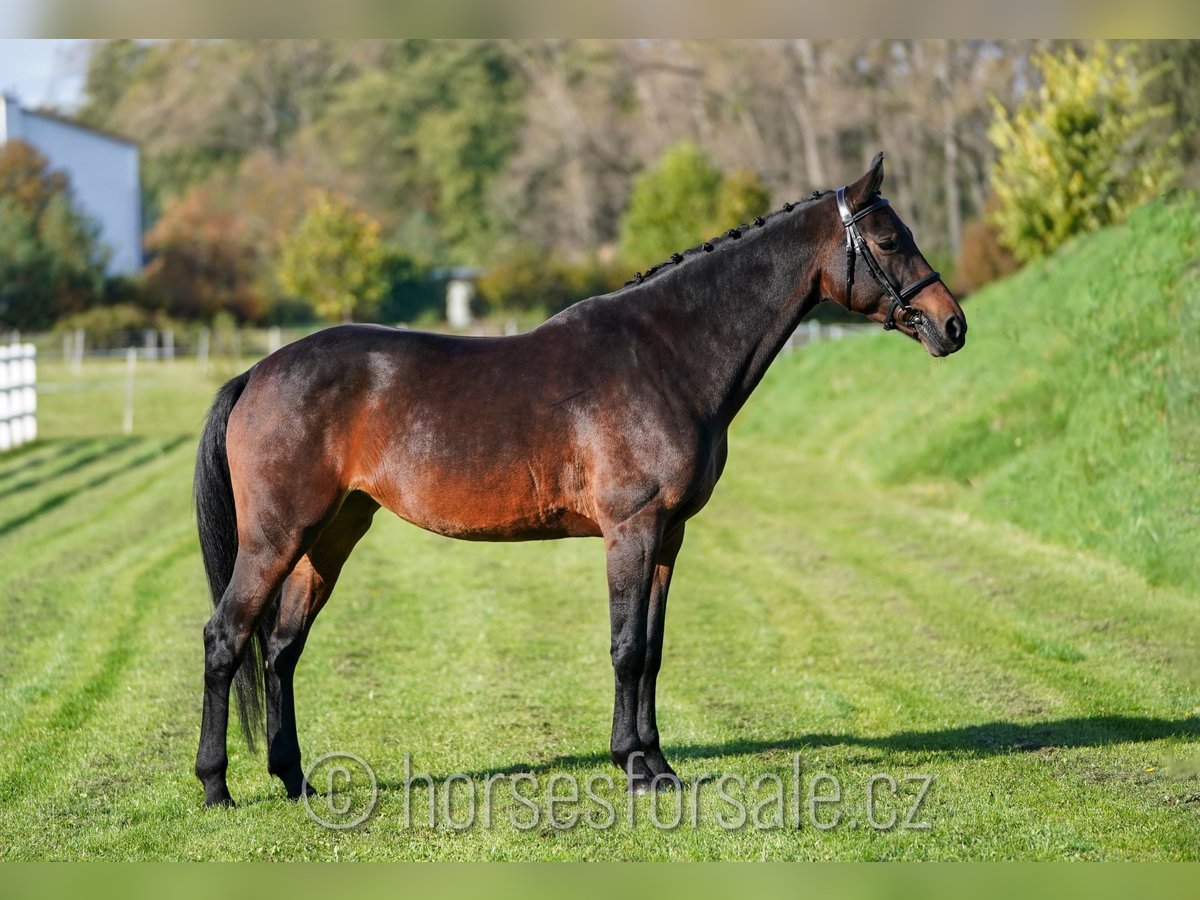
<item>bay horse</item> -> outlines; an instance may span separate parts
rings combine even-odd
[[[202,724],[195,772],[204,787],[206,805],[232,804],[226,778],[229,692],[236,679],[243,730],[252,749],[265,712],[269,772],[281,779],[291,799],[311,790],[304,779],[294,713],[293,674],[314,620],[329,599],[345,561],[381,506],[409,522],[439,534],[467,540],[508,541],[602,536],[606,553],[615,695],[610,752],[633,792],[670,785],[676,777],[661,748],[655,708],[668,590],[688,520],[705,506],[725,466],[729,425],[801,319],[823,301],[833,301],[918,341],[935,357],[961,349],[967,329],[961,307],[915,245],[911,232],[879,194],[884,172],[882,153],[859,180],[835,192],[820,193],[679,254],[615,292],[576,303],[526,334],[504,337],[460,337],[367,325],[333,327],[280,349],[219,389],[200,439],[194,482],[200,544],[215,611],[204,628],[205,664]],[[858,260],[872,277],[854,277]]]

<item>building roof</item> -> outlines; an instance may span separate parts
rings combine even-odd
[[[13,103],[18,107],[22,115],[29,116],[34,116],[96,135],[117,142],[138,147],[137,141],[111,131],[90,126],[62,114],[50,110],[42,109],[33,110],[23,106],[15,95],[8,92],[2,92],[3,99]]]

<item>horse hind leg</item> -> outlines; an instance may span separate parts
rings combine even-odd
[[[266,687],[268,770],[282,781],[290,799],[297,799],[304,793],[314,793],[304,778],[296,725],[294,701],[294,673],[315,619],[331,595],[344,564],[356,544],[368,530],[379,505],[366,494],[355,492],[348,496],[335,516],[288,577],[284,585],[277,614],[266,641]]]
[[[195,770],[204,788],[206,806],[233,805],[226,779],[228,760],[226,744],[230,687],[259,625],[295,562],[295,556],[280,552],[268,545],[250,546],[243,544],[239,548],[231,580],[214,612],[204,628],[205,664],[203,712],[200,741]],[[244,718],[252,724],[253,712],[243,708]]]

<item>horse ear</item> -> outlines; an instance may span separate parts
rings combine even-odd
[[[862,177],[847,188],[847,195],[852,209],[858,209],[865,205],[871,197],[878,194],[882,185],[884,153],[880,152],[875,155],[868,170]]]

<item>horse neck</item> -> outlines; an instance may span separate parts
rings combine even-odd
[[[664,282],[649,303],[656,318],[675,326],[666,338],[685,375],[678,383],[697,404],[697,412],[718,427],[726,427],[749,397],[802,318],[820,302],[819,244],[828,239],[828,230],[815,226],[826,203],[814,203],[771,221],[757,233],[751,227],[740,240],[724,239],[716,250],[699,258]]]

